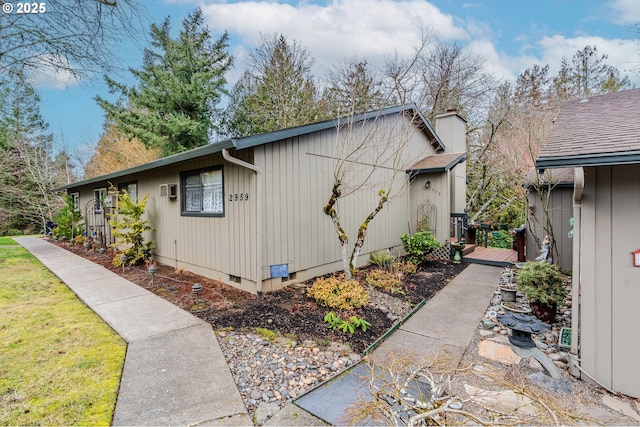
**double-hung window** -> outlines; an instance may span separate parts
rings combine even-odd
[[[224,216],[223,172],[222,167],[218,167],[210,169],[181,173],[182,192],[183,196],[182,201],[182,214],[186,216],[190,215],[213,216]]]

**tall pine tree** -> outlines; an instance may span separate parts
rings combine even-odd
[[[148,147],[159,147],[165,156],[177,153],[208,144],[211,135],[218,131],[217,121],[218,105],[226,83],[225,73],[231,68],[232,58],[226,51],[229,37],[226,32],[217,40],[213,41],[210,30],[204,24],[202,12],[199,8],[182,21],[182,28],[177,38],[171,38],[169,17],[159,26],[152,24],[151,29],[151,47],[145,49],[142,70],[129,69],[138,82],[137,87],[128,87],[105,76],[111,91],[120,93],[122,97],[118,102],[112,103],[98,96],[96,100],[106,113],[107,119],[112,121],[131,138],[136,137]]]
[[[232,136],[241,136],[272,131],[302,125],[326,118],[320,114],[318,91],[311,75],[312,59],[305,48],[295,41],[290,44],[283,35],[274,34],[269,36],[262,36],[262,44],[252,51],[249,57],[249,69],[234,87],[229,108],[226,113],[226,132]]]

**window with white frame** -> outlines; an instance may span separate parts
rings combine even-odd
[[[94,205],[94,213],[103,213],[103,207],[109,207],[108,205],[107,192],[107,188],[98,188],[94,190],[94,198],[96,201]]]
[[[182,215],[220,216],[224,216],[223,172],[221,165],[219,167],[196,171],[181,173],[182,195]]]

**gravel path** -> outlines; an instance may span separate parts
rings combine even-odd
[[[254,333],[230,331],[217,331],[218,340],[248,411],[253,414],[260,404],[281,407],[306,391],[360,360],[360,355],[351,352],[346,346],[334,343],[324,349],[311,340],[300,343],[283,338],[270,341]]]
[[[280,408],[308,390],[358,362],[362,357],[351,351],[350,347],[335,342],[322,345],[313,341],[298,342],[282,337],[270,340],[256,333],[231,330],[220,330],[216,332],[223,352],[248,411],[252,414],[260,407]],[[380,292],[370,289],[370,304],[384,312],[391,320],[396,321],[402,318],[410,312],[411,308],[408,303]]]

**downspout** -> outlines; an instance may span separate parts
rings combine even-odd
[[[571,348],[569,356],[569,371],[572,376],[580,379],[579,352],[580,312],[581,270],[581,218],[582,198],[584,187],[584,169],[581,167],[574,167],[574,189],[573,196],[574,222],[573,227],[574,233],[572,269],[573,273],[571,323],[572,327],[571,342]]]
[[[256,254],[256,290],[258,298],[262,298],[263,289],[262,288],[262,268],[261,263],[262,259],[261,226],[262,198],[262,171],[256,166],[234,157],[230,155],[227,149],[222,149],[222,157],[228,162],[251,170],[256,173]]]

